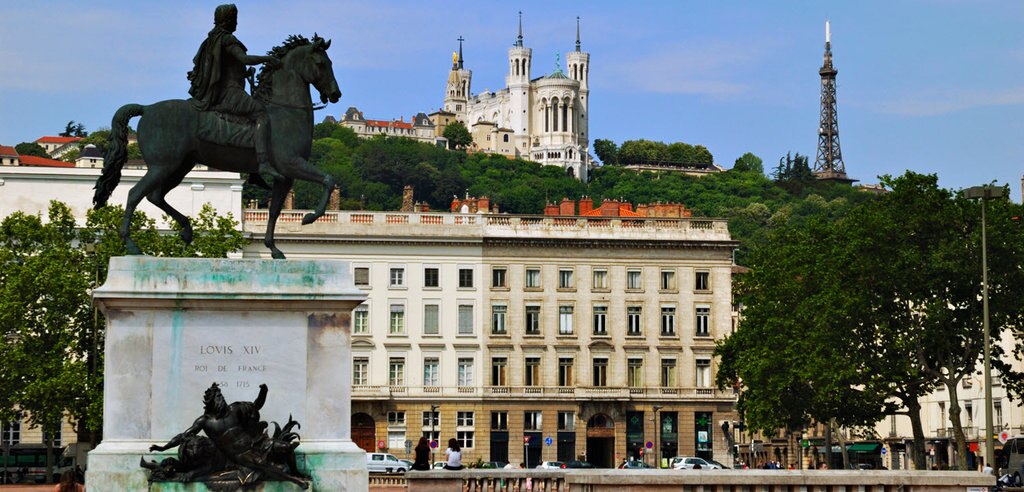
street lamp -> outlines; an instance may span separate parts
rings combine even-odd
[[[985,443],[985,463],[994,471],[993,408],[991,381],[990,344],[988,295],[987,266],[986,221],[985,215],[987,206],[986,202],[990,199],[1003,197],[1003,188],[986,185],[967,188],[964,195],[969,199],[980,199],[982,203],[982,240],[983,308],[984,380],[984,391],[986,428]]]
[[[661,468],[660,454],[660,450],[658,441],[658,437],[660,433],[660,422],[658,418],[658,411],[664,407],[661,405],[655,405],[652,407],[654,415],[654,457],[656,462],[655,465],[656,468]]]
[[[435,441],[435,421],[436,423],[435,415],[440,405],[431,405],[431,411],[430,415],[431,429],[430,441]],[[433,447],[431,447],[431,468],[435,460],[435,450],[438,445],[439,447],[439,442]]]

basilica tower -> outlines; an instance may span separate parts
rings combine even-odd
[[[589,82],[590,54],[581,50],[579,16],[577,18],[575,50],[570,52],[566,55],[566,62],[568,74],[571,79],[579,82],[579,88],[575,104],[574,113],[576,120],[572,127],[576,132],[577,141],[580,148],[589,150],[588,126]],[[579,156],[583,160],[581,168],[585,169],[589,166],[586,161],[588,158],[587,151],[582,151]]]
[[[444,102],[444,110],[456,114],[456,119],[469,126],[467,119],[468,109],[468,99],[470,95],[472,72],[464,68],[463,49],[462,44],[464,40],[461,36],[458,38],[459,44],[458,52],[453,52],[452,58],[453,64],[448,79],[446,87],[446,94]]]
[[[509,119],[508,124],[514,133],[515,146],[517,155],[524,155],[528,153],[529,144],[530,112],[530,73],[532,58],[532,50],[523,46],[522,21],[522,12],[519,11],[519,21],[518,36],[513,46],[508,52],[509,70],[506,80],[506,86],[509,92]]]

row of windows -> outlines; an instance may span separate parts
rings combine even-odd
[[[4,422],[0,431],[0,446],[5,445],[12,446],[21,443],[21,423],[17,421]],[[53,438],[53,443],[55,447],[62,447],[62,430],[58,428],[54,433]],[[49,437],[50,431],[44,429],[43,434],[44,443]]]
[[[642,291],[644,286],[642,269],[627,269],[624,288],[628,291]],[[591,289],[596,290],[610,290],[609,271],[606,267],[592,270]],[[558,289],[576,289],[575,271],[572,267],[559,268],[557,280]],[[527,267],[524,272],[523,284],[526,289],[541,289],[541,267]],[[666,291],[678,290],[676,270],[660,270],[659,289]],[[389,267],[389,287],[400,288],[407,286],[406,267]],[[509,288],[507,267],[493,267],[491,271],[491,288]],[[423,288],[440,288],[440,269],[436,267],[424,267],[423,272]],[[458,268],[458,287],[463,289],[474,288],[474,272],[472,268]],[[694,277],[693,291],[710,291],[710,271],[696,271]],[[356,286],[370,286],[370,267],[355,267],[354,278]]]
[[[526,356],[524,360],[523,386],[542,386],[543,366],[542,357]],[[423,359],[422,383],[424,387],[440,387],[440,357],[428,356]],[[390,357],[388,367],[388,386],[403,386],[407,384],[406,357]],[[557,384],[562,387],[576,386],[575,371],[575,359],[571,357],[558,357]],[[627,386],[632,387],[645,387],[644,358],[631,356],[627,361]],[[496,356],[491,358],[491,372],[489,381],[491,386],[508,386],[508,357]],[[608,387],[608,357],[596,356],[592,358],[592,378],[591,385],[595,387]],[[677,386],[677,363],[675,358],[663,358],[660,362],[660,387],[670,388]],[[711,358],[696,358],[695,363],[695,376],[694,385],[699,388],[711,388]],[[473,386],[474,358],[459,358],[457,368],[457,385],[461,387]],[[353,367],[353,386],[364,386],[369,384],[369,357],[355,357]]]
[[[557,431],[573,431],[576,427],[576,416],[574,411],[557,411]],[[524,430],[533,431],[542,431],[543,417],[543,411],[524,411]],[[439,432],[441,426],[440,411],[422,411],[421,425],[425,430]],[[508,431],[508,411],[491,411],[490,429],[497,431]],[[458,411],[456,415],[456,427],[460,429],[475,428],[475,412],[469,411]],[[406,411],[390,411],[387,415],[388,429],[396,427],[406,427]]]
[[[456,437],[461,448],[473,448],[475,444],[474,412],[457,412],[456,431]],[[400,448],[406,439],[405,424],[405,412],[394,411],[388,413],[388,440],[392,447]],[[439,412],[433,411],[424,411],[422,422],[422,436],[432,440],[438,440],[441,433]],[[542,431],[543,411],[525,411],[524,416],[524,431]],[[576,418],[574,411],[558,411],[558,431],[574,431]],[[491,431],[508,431],[508,412],[491,412]]]
[[[388,335],[407,335],[406,304],[392,302],[389,306]],[[538,305],[525,305],[523,320],[523,332],[527,335],[542,335],[542,307]],[[626,305],[626,336],[644,336],[643,318],[643,305]],[[440,304],[423,304],[423,335],[440,335]],[[495,335],[505,335],[509,332],[508,306],[504,304],[493,304],[491,308],[491,333]],[[559,305],[558,310],[558,335],[573,335],[575,331],[575,305]],[[470,304],[459,304],[457,308],[457,334],[462,335],[473,335],[474,306]],[[675,336],[677,332],[677,307],[664,305],[660,309],[660,336]],[[592,310],[592,333],[597,336],[609,336],[608,325],[609,305],[593,305]],[[694,309],[694,336],[710,336],[710,325],[711,309],[709,305],[697,305]],[[364,305],[356,308],[353,312],[353,334],[365,335],[370,333],[369,322],[369,308]]]
[[[389,335],[407,335],[406,310],[405,304],[393,303],[389,305],[388,330]],[[440,304],[423,304],[423,335],[438,335],[440,331]],[[459,304],[457,308],[457,334],[462,335],[472,335],[474,331],[474,306],[470,304]],[[353,310],[353,316],[352,329],[354,335],[370,335],[369,314],[368,306],[362,305]]]

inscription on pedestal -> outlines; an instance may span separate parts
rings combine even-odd
[[[170,330],[156,330],[156,346],[167,346],[167,351],[155,357],[154,368],[164,367],[166,371],[154,371],[155,388],[166,388],[164,398],[167,405],[160,405],[156,411],[167,413],[168,421],[156,420],[155,436],[161,438],[190,423],[190,415],[201,409],[201,402],[195,398],[213,383],[218,383],[227,401],[251,401],[257,393],[260,384],[267,384],[279,398],[269,402],[262,413],[267,420],[285,422],[290,412],[298,420],[304,416],[295,401],[305,401],[306,339],[304,329],[292,320],[282,319],[286,315],[264,314],[231,319],[216,312],[181,312],[170,324]],[[189,405],[189,400],[196,400],[194,405]]]

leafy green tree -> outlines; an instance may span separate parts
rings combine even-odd
[[[618,148],[614,141],[603,139],[595,139],[593,146],[593,150],[603,165],[618,165]]]
[[[313,139],[316,140],[324,138],[330,137],[332,133],[339,125],[332,121],[326,121],[314,125],[313,134]]]
[[[34,142],[23,142],[16,145],[15,149],[19,155],[28,155],[46,158],[50,158],[50,156],[42,146]]]
[[[331,138],[336,139],[351,149],[354,149],[359,146],[360,140],[353,129],[342,125],[338,125],[331,134]]]
[[[85,253],[75,246],[76,234],[74,218],[66,204],[51,204],[47,223],[39,217],[16,212],[0,222],[0,328],[4,343],[0,344],[0,370],[3,386],[0,396],[0,415],[5,422],[24,415],[30,425],[52,432],[75,403],[85,397],[81,383],[85,378],[85,357],[78,342],[83,338],[91,317],[88,291],[90,277],[77,266],[85,263]],[[52,440],[47,439],[47,482],[52,474]]]
[[[466,126],[461,121],[456,121],[446,126],[442,136],[448,140],[449,149],[464,149],[472,143],[472,136]]]
[[[104,282],[110,256],[127,254],[117,232],[124,212],[120,207],[107,207],[89,212],[85,228],[78,229],[69,206],[53,200],[46,221],[39,216],[15,212],[0,222],[0,334],[4,341],[0,348],[0,419],[7,420],[24,415],[31,426],[40,426],[51,434],[66,416],[78,426],[81,435],[87,429],[97,433],[102,423],[102,323],[93,309],[89,291]],[[222,257],[241,248],[245,241],[232,216],[220,216],[207,204],[192,221],[195,233],[192,245],[185,245],[177,234],[163,234],[157,231],[152,220],[137,211],[133,222],[133,236],[146,253],[161,256],[187,256]]]
[[[737,158],[732,169],[733,171],[742,172],[755,172],[762,173],[764,172],[762,159],[752,153],[748,152]]]

